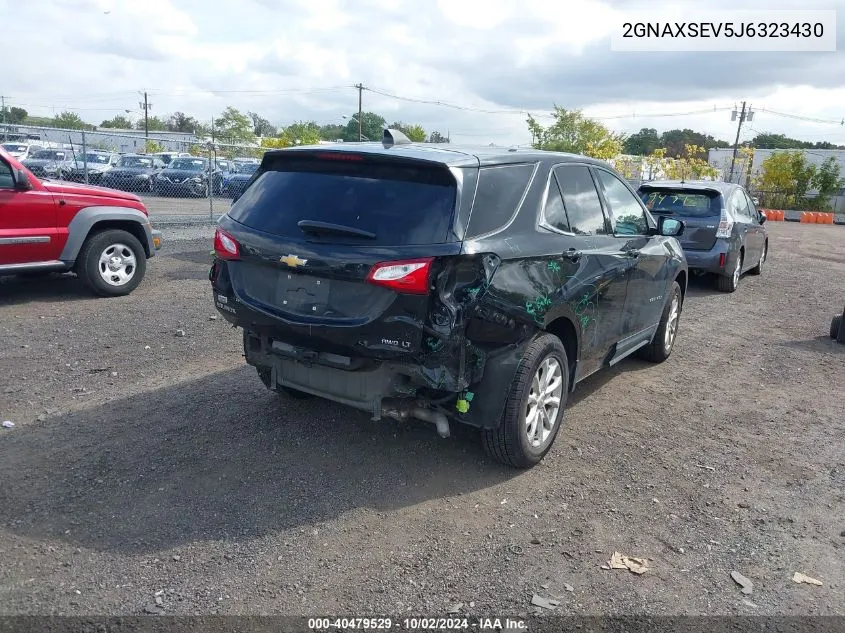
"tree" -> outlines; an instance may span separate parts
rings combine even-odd
[[[650,155],[662,145],[660,136],[654,128],[643,128],[638,132],[633,134],[626,139],[623,146],[623,150],[625,154],[644,156]]]
[[[679,158],[687,157],[686,150],[687,146],[694,146],[698,148],[699,153],[697,157],[703,159],[707,159],[707,150],[716,147],[728,147],[731,145],[725,141],[720,141],[709,135],[686,128],[665,131],[661,136],[660,144],[666,151],[666,157]]]
[[[144,149],[144,153],[151,154],[165,151],[164,146],[160,143],[152,140],[148,140],[145,144]]]
[[[761,173],[756,182],[765,206],[776,208],[808,208],[816,203],[823,203],[824,200],[808,201],[806,194],[811,184],[818,181],[817,170],[815,166],[808,163],[804,152],[797,150],[773,152],[761,165]],[[826,185],[828,181],[829,174],[825,174],[822,178]]]
[[[147,120],[142,117],[136,122],[135,128],[139,130],[160,131],[166,131],[168,128],[166,122],[158,117],[154,116],[149,116]]]
[[[813,185],[818,191],[820,195],[833,195],[845,185],[845,180],[841,176],[841,168],[835,157],[831,156],[826,159],[819,167],[813,180]]]
[[[363,112],[361,116],[361,123],[363,139],[361,140],[381,141],[386,121],[382,116],[372,112]],[[357,112],[350,117],[342,138],[346,141],[350,142],[359,140]]]
[[[20,124],[25,122],[28,116],[28,112],[24,109],[19,107],[5,107],[0,113],[0,120],[10,124]]]
[[[321,139],[321,127],[315,122],[304,122],[300,121],[292,124],[283,129],[278,136],[287,140],[289,145],[313,145],[318,144]]]
[[[100,125],[100,127],[114,129],[132,129],[132,124],[129,118],[122,115],[117,115],[111,119],[103,121]]]
[[[430,134],[428,142],[431,143],[449,143],[450,141],[448,137],[444,136],[438,131],[434,131]]]
[[[339,124],[327,124],[320,127],[320,136],[322,140],[331,141],[336,141],[339,139],[343,139],[345,134],[346,126]]]
[[[575,153],[608,160],[621,153],[625,136],[611,131],[598,121],[585,117],[580,110],[569,110],[555,105],[555,110],[552,114],[555,120],[553,124],[545,128],[529,115],[527,123],[533,139],[532,146],[537,149]]]
[[[196,134],[202,127],[194,117],[186,115],[185,113],[177,111],[170,115],[166,123],[166,127],[168,131],[175,132]]]
[[[263,137],[268,136],[275,136],[277,133],[277,128],[271,124],[268,120],[253,112],[248,112],[248,115],[251,119],[255,136]]]
[[[389,126],[392,129],[397,129],[407,136],[412,142],[426,142],[427,134],[425,130],[421,125],[415,124],[405,124],[401,122],[395,122]]]
[[[719,170],[700,157],[705,152],[704,148],[694,145],[686,145],[682,155],[678,157],[669,157],[666,148],[657,149],[646,159],[646,163],[650,168],[651,173],[659,178],[664,178],[672,180],[686,180],[715,179],[720,175]]]
[[[82,129],[91,130],[95,128],[92,125],[85,123],[78,114],[69,111],[65,111],[53,117],[53,124],[55,127],[69,129]]]
[[[255,138],[252,120],[234,107],[228,106],[218,118],[214,119],[214,130],[215,138],[221,142],[233,144],[241,144],[245,145],[255,143]]]

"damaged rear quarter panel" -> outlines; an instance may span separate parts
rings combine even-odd
[[[506,226],[507,230],[464,241],[464,259],[452,269],[442,272],[436,282],[438,300],[432,314],[431,329],[437,334],[424,337],[424,347],[429,345],[432,353],[424,358],[423,369],[429,382],[444,390],[462,392],[463,410],[449,403],[451,415],[462,422],[488,428],[497,426],[516,371],[528,345],[537,335],[550,327],[554,329],[566,320],[574,333],[574,340],[565,341],[572,367],[579,357],[581,338],[598,327],[600,295],[606,290],[599,284],[591,283],[587,260],[573,261],[562,255],[564,248],[560,235],[538,230],[537,219],[548,178],[548,166],[540,165],[517,213]],[[471,393],[468,404],[465,395]]]

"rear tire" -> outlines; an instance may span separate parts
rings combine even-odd
[[[639,350],[639,357],[650,362],[659,363],[668,359],[674,347],[682,306],[682,296],[680,287],[677,282],[673,282],[670,295],[663,312],[657,329],[651,343]]]
[[[830,337],[837,340],[842,320],[842,315],[837,315],[832,319],[830,329]]]
[[[501,421],[497,428],[483,430],[482,439],[485,450],[492,457],[503,464],[517,468],[529,468],[539,463],[551,448],[561,425],[569,388],[569,366],[566,352],[560,339],[550,334],[543,334],[530,343],[520,362],[508,393]]]
[[[118,229],[110,229],[88,236],[79,254],[76,265],[76,271],[81,280],[95,293],[104,297],[124,296],[129,294],[142,282],[146,268],[146,254],[139,240],[129,232]]]
[[[732,293],[737,290],[741,273],[744,256],[744,253],[741,251],[732,273],[728,275],[719,275],[717,278],[717,287],[720,292]]]
[[[277,393],[284,394],[295,399],[308,399],[313,397],[312,395],[299,390],[284,386],[276,388],[271,384],[271,372],[270,368],[264,367],[256,368],[259,376],[266,388]]]

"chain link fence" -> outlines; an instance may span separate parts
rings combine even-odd
[[[259,164],[263,152],[258,145],[237,145],[184,133],[158,132],[147,135],[138,130],[72,130],[47,127],[0,125],[0,141],[6,150],[14,155],[37,177],[43,180],[63,181],[101,186],[133,193],[141,198],[154,220],[204,221],[217,218],[228,209],[234,196],[239,195]]]

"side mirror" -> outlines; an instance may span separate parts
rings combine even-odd
[[[765,223],[767,221],[767,217],[765,214],[761,213],[759,215],[759,222],[761,225]]]
[[[658,231],[661,236],[677,237],[683,234],[684,229],[684,225],[683,221],[669,217],[661,216],[658,220]]]
[[[16,168],[13,171],[15,190],[21,192],[31,190],[33,187],[25,170]]]

